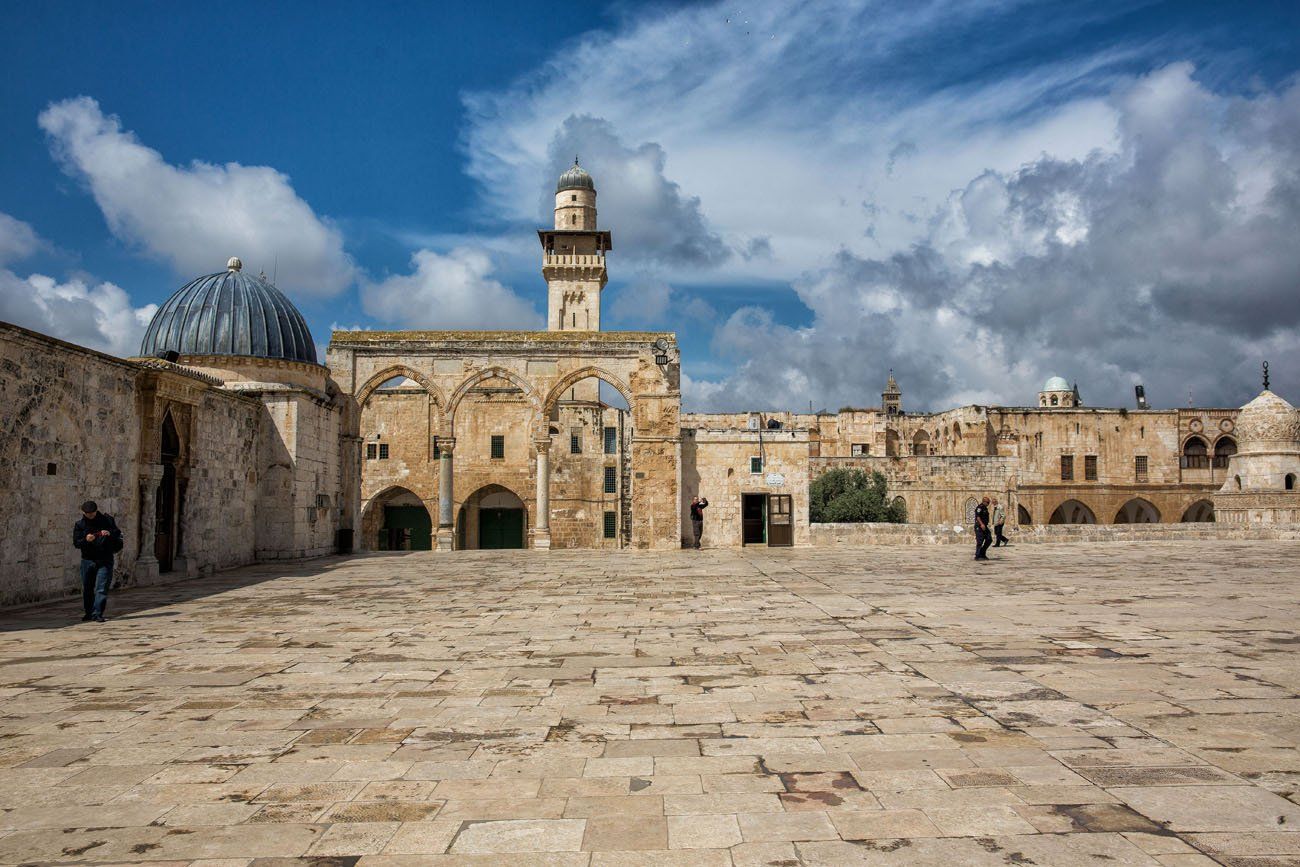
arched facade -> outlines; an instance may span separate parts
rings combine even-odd
[[[1051,514],[1048,524],[1052,525],[1069,524],[1086,524],[1090,525],[1099,523],[1092,509],[1084,503],[1074,499],[1069,499],[1060,504]]]
[[[1149,524],[1160,523],[1161,517],[1159,510],[1150,501],[1143,498],[1134,498],[1125,502],[1116,513],[1113,523],[1118,524]]]
[[[362,533],[358,544],[365,550],[429,550],[432,546],[432,517],[426,501],[409,488],[394,485],[387,488],[368,500],[363,510],[361,520]]]
[[[919,429],[913,437],[913,454],[919,456],[925,456],[930,454],[930,435],[923,429]]]
[[[1214,522],[1214,505],[1209,499],[1200,499],[1189,505],[1184,511],[1180,521],[1185,523],[1190,522],[1195,523]]]

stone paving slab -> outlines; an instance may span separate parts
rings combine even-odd
[[[108,624],[81,624],[73,602],[0,613],[0,864],[184,864],[196,867],[353,867],[357,865],[927,865],[1300,865],[1300,544],[1292,542],[1192,542],[1014,547],[981,565],[956,548],[799,549],[649,553],[481,552],[391,554],[253,568],[114,595]]]

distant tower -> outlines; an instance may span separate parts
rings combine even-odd
[[[888,378],[885,390],[882,393],[882,407],[887,415],[897,415],[901,413],[901,394],[891,369]]]
[[[605,255],[612,247],[610,231],[597,230],[596,190],[591,175],[579,166],[576,156],[574,165],[560,176],[556,188],[554,229],[538,231],[543,251],[543,274],[548,286],[548,330],[598,331],[600,327],[600,295],[607,281]]]

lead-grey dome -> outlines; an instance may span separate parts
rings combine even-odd
[[[141,345],[140,356],[154,356],[170,350],[183,355],[241,356],[317,363],[315,344],[302,315],[285,296],[265,279],[244,274],[239,260],[232,257],[227,270],[199,277],[183,286],[164,303],[152,319]]]
[[[568,190],[585,189],[595,192],[594,180],[590,174],[579,165],[576,156],[574,165],[564,172],[558,180],[556,188],[557,193]]]

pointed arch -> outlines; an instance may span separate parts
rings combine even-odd
[[[484,381],[494,378],[505,379],[522,390],[534,412],[540,414],[541,404],[536,390],[528,381],[509,369],[499,366],[493,366],[474,372],[458,386],[449,399],[444,422],[450,430],[454,430],[455,415],[460,403],[473,387]]]
[[[1094,525],[1098,522],[1092,509],[1083,502],[1073,499],[1067,499],[1055,508],[1050,516],[1048,523],[1052,525],[1069,524],[1085,524]]]
[[[371,377],[356,393],[357,406],[363,406],[379,387],[396,376],[402,375],[416,382],[428,392],[440,410],[447,406],[446,399],[434,383],[426,376],[403,364],[394,364],[380,371]]]
[[[1160,523],[1161,519],[1160,513],[1156,506],[1144,498],[1139,497],[1127,500],[1116,513],[1113,523],[1119,524]]]
[[[547,417],[565,391],[582,381],[589,378],[595,378],[605,382],[619,392],[627,402],[630,410],[634,408],[633,396],[629,387],[618,377],[603,368],[592,366],[588,366],[569,373],[553,386],[549,392],[542,407],[543,415]]]

